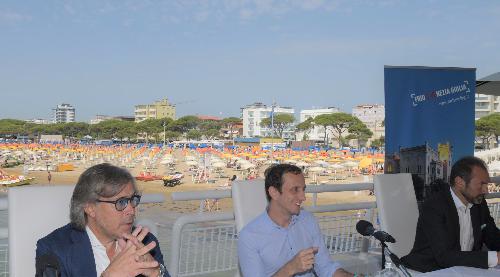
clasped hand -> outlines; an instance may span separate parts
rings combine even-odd
[[[137,226],[131,234],[123,234],[123,237],[118,240],[118,247],[117,252],[111,260],[110,264],[102,274],[103,277],[129,277],[127,276],[134,277],[141,274],[147,276],[156,277],[159,273],[159,264],[152,256],[149,252],[156,247],[156,242],[153,241],[145,245],[141,242],[149,232],[148,228]]]

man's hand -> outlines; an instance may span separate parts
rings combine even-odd
[[[144,274],[147,272],[153,271],[159,267],[158,261],[141,261],[141,257],[143,256],[156,247],[156,243],[154,241],[145,246],[138,250],[135,245],[131,241],[127,241],[124,246],[122,243],[120,252],[115,255],[111,261],[110,264],[102,274],[101,277],[134,277],[140,274],[146,275]]]
[[[314,264],[314,256],[318,251],[318,247],[309,247],[311,248],[304,249],[297,253],[293,259],[291,260],[275,274],[273,276],[277,277],[280,276],[292,276],[298,273],[304,272],[313,268]]]
[[[126,233],[122,235],[124,240],[132,242],[132,243],[138,250],[143,248],[145,246],[142,242],[146,236],[149,232],[149,230],[147,227],[137,226],[131,234]],[[159,265],[158,267],[148,270],[143,273],[144,276],[148,276],[157,277],[159,274]],[[147,262],[155,261],[154,257],[148,252],[143,255],[138,259],[141,261],[149,261]]]
[[[334,277],[352,277],[355,275],[351,273],[344,270],[345,269],[340,268],[336,270],[334,274]],[[361,277],[366,275],[362,275],[358,274],[359,275],[356,275]]]

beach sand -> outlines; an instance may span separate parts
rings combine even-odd
[[[196,183],[193,181],[187,166],[182,159],[181,150],[173,151],[174,157],[178,160],[174,170],[184,173],[181,185],[173,187],[167,187],[163,185],[163,181],[159,180],[146,182],[142,181],[137,181],[139,189],[144,193],[163,193],[165,196],[165,203],[141,205],[140,211],[145,212],[161,212],[190,213],[199,211],[200,207],[200,201],[172,201],[171,196],[172,192],[198,191],[203,190],[226,189],[230,189],[230,187],[224,187],[228,182],[230,176],[237,175],[240,180],[246,172],[244,171],[237,171],[231,168],[224,168],[222,174],[223,178],[219,178],[218,173],[214,176],[210,176],[211,183]],[[59,172],[51,171],[51,183],[48,182],[48,173],[45,171],[32,171],[28,172],[27,177],[33,177],[36,179],[30,184],[34,185],[75,185],[79,176],[85,169],[75,163],[75,170],[71,171]],[[324,193],[318,194],[317,205],[365,201],[375,201],[374,197],[368,195],[368,192],[338,192],[334,193]],[[318,183],[325,182],[329,184],[342,183],[352,183],[372,181],[371,176],[361,176],[349,177],[345,180],[340,180],[336,181],[328,180],[328,176],[320,176]],[[228,211],[232,210],[232,203],[231,199],[221,199],[219,202],[219,208],[224,211]],[[9,174],[23,174],[23,166],[3,169]],[[158,175],[163,175],[170,171],[166,166],[160,165],[154,172]],[[144,167],[139,165],[135,168],[129,169],[134,177],[144,171]],[[258,177],[263,178],[263,172],[266,167],[264,166],[258,169]],[[310,205],[312,200],[312,195],[308,194],[307,197],[306,205]],[[312,183],[312,177],[306,177],[306,184]]]

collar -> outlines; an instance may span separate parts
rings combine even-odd
[[[104,248],[105,249],[104,245],[99,241],[93,232],[88,225],[86,225],[85,230],[89,238],[91,246],[94,247]]]
[[[468,211],[473,205],[472,203],[467,203],[469,204],[465,205],[463,203],[455,193],[451,186],[450,189],[450,190],[452,198],[457,209],[458,210],[462,209],[467,208]]]
[[[289,225],[287,227],[283,227],[274,222],[270,217],[268,213],[268,208],[270,207],[267,207],[265,211],[265,215],[264,218],[267,224],[270,226],[280,229],[285,229],[289,228],[294,225],[297,221],[298,219],[298,215],[292,215]]]

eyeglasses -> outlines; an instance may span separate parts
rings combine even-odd
[[[141,195],[134,195],[130,197],[123,197],[118,199],[114,201],[101,200],[97,199],[96,202],[101,202],[114,204],[117,211],[122,211],[127,207],[129,202],[130,202],[132,207],[134,208],[139,205],[141,197]]]

